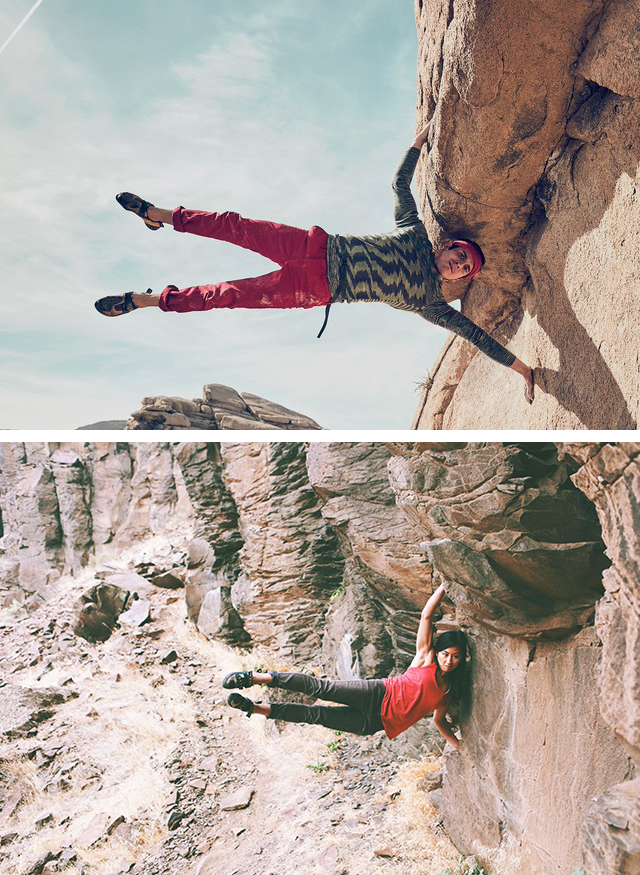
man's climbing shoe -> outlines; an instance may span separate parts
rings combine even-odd
[[[229,674],[225,677],[222,683],[223,688],[228,689],[241,689],[251,687],[254,683],[252,671],[237,671]]]
[[[131,211],[142,218],[146,226],[151,230],[157,230],[165,226],[161,222],[152,220],[148,218],[148,208],[155,206],[134,194],[129,192],[122,192],[116,195],[117,202],[126,210]]]
[[[238,693],[233,693],[228,696],[227,702],[231,707],[243,711],[249,718],[254,712],[254,702]]]
[[[132,299],[133,292],[128,292],[124,294],[104,297],[96,301],[94,306],[98,312],[105,316],[112,317],[122,315],[138,308]]]

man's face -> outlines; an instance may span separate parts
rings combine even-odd
[[[464,247],[451,245],[450,247],[439,251],[435,254],[435,261],[438,272],[445,280],[457,280],[462,279],[471,272],[473,265],[470,255]]]

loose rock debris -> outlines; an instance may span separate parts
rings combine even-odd
[[[116,625],[106,642],[90,643],[73,634],[74,604],[87,581],[61,581],[59,595],[25,619],[0,621],[0,669],[8,681],[0,686],[3,706],[0,710],[0,871],[18,875],[49,875],[60,872],[85,875],[168,875],[216,875],[359,874],[378,862],[386,871],[408,875],[423,873],[427,848],[436,868],[455,864],[457,853],[440,832],[429,834],[429,817],[435,822],[436,813],[424,802],[430,817],[422,816],[422,831],[430,840],[417,851],[390,820],[404,797],[395,785],[406,766],[394,753],[393,744],[381,736],[366,739],[338,735],[321,727],[280,727],[259,717],[249,720],[228,708],[220,681],[247,657],[205,639],[186,618],[185,603],[171,590],[153,587],[132,605],[149,602],[148,620],[141,626]],[[133,587],[141,584],[132,570],[123,567],[116,572]],[[437,768],[436,761],[426,761],[422,772]]]

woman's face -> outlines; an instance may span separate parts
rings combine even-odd
[[[460,648],[455,646],[453,647],[445,648],[436,654],[438,664],[441,670],[446,673],[455,670],[462,660],[462,656]]]

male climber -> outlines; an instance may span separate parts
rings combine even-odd
[[[457,295],[443,293],[443,283],[475,277],[486,261],[478,244],[468,239],[449,240],[435,252],[418,213],[410,186],[420,152],[428,138],[429,124],[418,135],[404,157],[393,180],[396,227],[390,233],[364,236],[328,235],[319,225],[305,230],[272,222],[247,219],[234,212],[212,213],[178,207],[173,210],[161,209],[127,191],[115,196],[122,207],[137,214],[152,231],[170,223],[175,230],[226,241],[258,253],[276,262],[281,268],[262,276],[178,289],[175,285],[168,285],[160,294],[129,292],[102,298],[94,304],[99,313],[111,317],[150,307],[158,307],[164,311],[185,312],[224,308],[305,308],[326,305],[325,321],[318,336],[325,330],[330,305],[339,302],[383,302],[399,309],[415,312],[432,323],[445,327],[473,343],[487,356],[520,374],[525,382],[525,399],[532,404],[534,396],[534,371],[462,313],[448,305]]]

